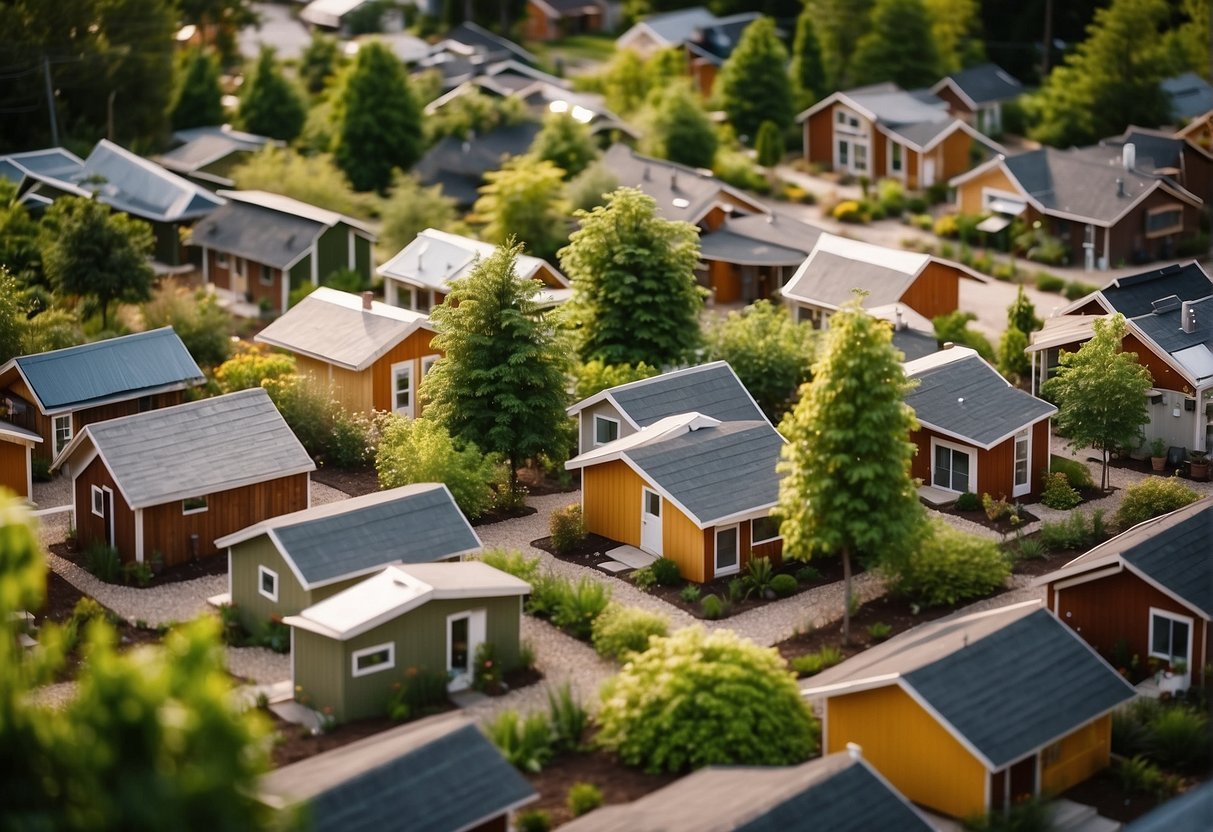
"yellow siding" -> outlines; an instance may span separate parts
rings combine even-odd
[[[299,373],[324,389],[330,389],[333,397],[350,413],[370,411],[372,403],[371,390],[371,380],[369,371],[359,373],[335,366],[306,356],[296,355],[296,368]]]
[[[982,197],[982,188],[990,188],[1011,193],[1021,192],[1007,177],[999,167],[995,166],[984,173],[964,183],[957,188],[957,199],[962,213],[971,214],[977,214],[982,213],[984,209]]]
[[[704,532],[680,511],[668,501],[663,501],[663,555],[677,563],[683,577],[689,580],[701,583],[705,581],[704,566]]]
[[[988,774],[983,764],[974,757],[941,725],[899,687],[890,686],[833,697],[827,701],[825,713],[826,753],[845,750],[848,741],[861,745],[864,757],[900,791],[912,801],[955,817],[965,817],[986,811],[986,786]]]
[[[634,546],[640,546],[641,479],[623,461],[611,461],[583,469],[583,510],[587,531]]]
[[[1061,739],[1057,753],[1048,748],[1041,753],[1041,788],[1044,793],[1057,794],[1088,778],[1109,765],[1110,751],[1111,716],[1105,715]]]

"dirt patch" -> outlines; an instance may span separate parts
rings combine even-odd
[[[149,582],[139,588],[148,588],[168,584],[193,580],[200,578],[223,574],[227,572],[227,558],[218,554],[169,567],[163,567],[153,574]],[[65,541],[48,546],[49,551],[88,572],[88,558],[85,552],[72,549]],[[136,585],[119,580],[114,585]]]
[[[936,508],[941,513],[952,515],[988,528],[1004,535],[1011,534],[1017,529],[1040,519],[1036,516],[1022,507],[1019,513],[1020,520],[1018,523],[1013,523],[1009,518],[1005,517],[992,521],[982,509],[967,511],[958,510],[953,503],[951,506]]]
[[[560,493],[567,493],[575,491],[580,487],[580,475],[564,471],[554,474],[535,467],[527,467],[519,470],[518,475],[519,484],[526,489],[530,496],[542,496]]]
[[[556,757],[538,774],[524,773],[526,778],[539,794],[539,800],[524,807],[524,811],[541,810],[549,813],[553,828],[571,821],[573,816],[567,807],[568,789],[578,783],[590,783],[602,791],[605,805],[628,803],[676,781],[682,775],[660,774],[648,774],[638,769],[627,767],[613,755],[601,750],[582,754],[568,753]]]
[[[536,514],[538,510],[534,507],[524,505],[511,508],[504,508],[494,507],[469,523],[474,527],[483,526]]]
[[[376,492],[380,490],[377,474],[373,468],[355,469],[346,469],[331,467],[321,467],[312,473],[312,480],[340,491],[352,497],[362,496]]]
[[[356,721],[337,726],[329,731],[314,736],[307,728],[281,719],[275,715],[268,714],[273,724],[275,740],[271,755],[271,767],[278,768],[348,744],[401,725],[384,716]]]
[[[543,550],[558,559],[584,567],[596,567],[612,559],[608,552],[623,545],[623,544],[593,533],[587,535],[583,542],[567,552],[557,552],[552,544],[550,536],[531,541],[531,546]]]
[[[1095,808],[1099,815],[1122,823],[1131,822],[1157,806],[1160,802],[1151,795],[1127,793],[1112,770],[1104,770],[1060,795],[1060,797]]]
[[[812,631],[798,634],[776,645],[782,656],[789,660],[798,656],[814,653],[828,646],[838,647],[845,658],[849,658],[883,641],[920,624],[940,618],[953,611],[951,607],[932,608],[916,611],[908,600],[890,595],[885,595],[862,605],[856,615],[851,617],[851,644],[844,645],[842,639],[842,618],[837,619]],[[879,624],[887,625],[889,629],[888,635],[880,639],[872,638],[868,628]]]

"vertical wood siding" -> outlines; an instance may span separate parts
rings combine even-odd
[[[641,480],[623,461],[612,461],[587,467],[582,470],[583,513],[587,531],[633,546],[640,546]]]
[[[1110,764],[1111,718],[1110,714],[1092,721],[1063,738],[1055,760],[1050,761],[1050,753],[1041,752],[1041,789],[1043,793],[1056,795],[1085,780]]]
[[[73,436],[81,432],[86,425],[139,413],[141,397],[136,397],[123,401],[110,403],[96,407],[86,408],[72,412]],[[36,430],[43,438],[43,442],[34,447],[34,456],[49,460],[53,459],[54,452],[53,417],[47,417],[36,411],[35,418],[37,426]],[[143,408],[144,410],[157,409],[177,405],[184,401],[184,391],[178,390],[147,397],[149,406]],[[11,389],[28,402],[33,403],[32,395],[23,383],[19,382]]]
[[[414,412],[418,417],[422,411],[418,392],[422,381],[422,371],[421,360],[424,356],[441,354],[430,346],[434,334],[426,329],[419,329],[375,362],[369,369],[372,382],[372,403],[375,410],[391,411],[393,406],[392,391],[391,368],[393,364],[405,361],[411,361],[413,365],[414,402]]]
[[[99,487],[108,486],[113,492],[115,546],[124,562],[135,560],[135,531],[134,514],[124,499],[109,471],[98,456],[76,477],[74,491],[75,519],[77,526],[77,540],[82,552],[95,543],[105,545],[107,536],[106,521],[92,513],[91,487],[95,485]]]
[[[232,599],[242,626],[251,633],[259,633],[274,616],[285,617],[294,614],[368,577],[364,576],[336,582],[308,591],[299,583],[290,567],[271,542],[267,536],[262,535],[232,547],[231,570]],[[278,602],[273,602],[260,593],[259,569],[262,565],[278,574]]]
[[[359,373],[329,364],[306,356],[296,355],[296,366],[297,372],[319,388],[325,390],[349,412],[367,412],[373,409],[373,400],[371,390],[370,371]]]
[[[956,311],[959,301],[959,271],[954,267],[931,259],[918,277],[903,293],[901,300],[913,309],[929,319]]]
[[[989,170],[959,186],[957,190],[957,199],[961,212],[967,214],[979,214],[984,212],[982,192],[984,187],[1011,193],[1022,193],[1012,182],[999,167],[995,166]]]
[[[973,142],[972,138],[963,129],[958,129],[943,140],[942,144],[934,149],[931,153],[938,153],[941,158],[936,167],[936,181],[945,183],[950,179],[963,173],[970,169],[970,152]]]
[[[805,146],[806,160],[810,163],[815,163],[827,166],[832,166],[833,160],[833,132],[834,106],[830,106],[809,117],[805,122]]]
[[[663,498],[662,516],[663,555],[677,563],[684,578],[698,583],[710,579],[710,572],[704,572],[703,544],[705,532],[701,530],[669,501]]]
[[[29,499],[33,496],[28,491],[30,468],[28,449],[26,445],[10,441],[0,438],[0,488],[8,488],[21,497]]]

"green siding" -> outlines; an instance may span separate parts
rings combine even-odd
[[[350,719],[342,705],[345,683],[350,677],[347,660],[344,656],[342,643],[298,628],[293,628],[292,661],[294,672],[295,698],[302,703],[319,711],[331,706],[334,718],[341,722]]]
[[[348,227],[340,223],[322,234],[317,243],[318,261],[318,274],[321,284],[325,283],[326,278],[334,272],[348,267],[349,255]]]
[[[305,256],[297,264],[290,269],[290,286],[292,290],[296,289],[303,285],[311,283],[311,254]]]
[[[369,240],[359,235],[355,235],[355,270],[362,275],[365,281],[369,284],[372,277],[372,245]]]
[[[176,224],[157,222],[150,222],[155,240],[154,251],[154,258],[161,263],[172,266],[180,265],[181,251],[180,233]]]

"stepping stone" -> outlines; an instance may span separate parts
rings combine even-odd
[[[611,550],[610,555],[616,561],[622,562],[631,568],[642,568],[650,565],[657,560],[657,556],[645,552],[634,546],[624,545]]]
[[[488,699],[487,695],[469,688],[455,693],[451,694],[450,698],[458,707],[466,709],[476,705]]]
[[[270,710],[279,717],[288,722],[299,724],[315,732],[320,731],[323,723],[321,715],[311,708],[292,700],[270,705]]]
[[[610,560],[596,565],[603,570],[612,573],[618,573],[633,568],[627,564],[614,560]]]

